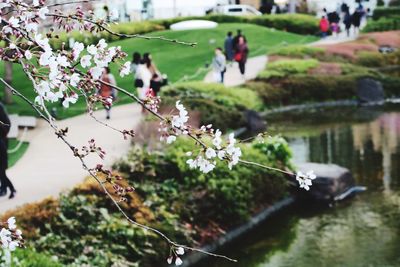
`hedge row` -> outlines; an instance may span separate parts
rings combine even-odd
[[[239,16],[217,15],[211,15],[203,17],[182,17],[170,19],[145,21],[143,22],[131,22],[112,25],[111,28],[114,32],[126,34],[143,34],[168,29],[173,24],[182,21],[194,19],[204,19],[214,21],[218,23],[248,23],[273,28],[280,30],[301,34],[308,34],[313,35],[318,33],[318,20],[313,16],[301,14],[278,14],[276,15],[252,16]],[[96,42],[102,38],[106,39],[108,42],[120,39],[119,37],[103,32],[97,35],[89,34],[78,32],[74,32],[69,35],[61,34],[56,40],[55,38],[51,40],[52,44],[55,48],[60,48],[62,43],[64,43],[68,46],[68,41],[69,37],[86,44],[91,44]]]
[[[373,13],[373,19],[376,20],[380,19],[381,18],[387,18],[393,16],[398,16],[400,13],[400,7],[391,7],[387,8],[379,7],[375,9]]]
[[[363,30],[363,32],[374,32],[383,31],[400,30],[400,15],[396,16],[392,16],[388,17],[387,18],[383,17],[377,20],[370,20]]]

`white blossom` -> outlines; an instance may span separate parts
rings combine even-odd
[[[69,108],[70,103],[75,104],[77,102],[78,98],[79,97],[75,94],[74,94],[70,96],[65,98],[63,102],[62,101],[62,105],[66,108]]]
[[[213,149],[209,147],[209,149],[208,147],[205,153],[207,159],[211,159],[216,157],[217,155],[214,149]]]
[[[88,53],[92,55],[96,55],[98,52],[97,47],[95,45],[91,45],[87,47],[87,49]]]
[[[69,64],[67,57],[59,54],[57,57],[57,60],[56,58],[58,65],[59,65],[63,67],[68,67],[70,66],[70,62]]]
[[[91,74],[93,79],[98,80],[101,76],[103,72],[103,68],[97,67],[97,66],[90,69],[90,74]]]
[[[84,49],[84,44],[79,42],[75,42],[72,49],[72,52],[74,59],[75,62],[79,57],[81,53]]]
[[[298,181],[300,188],[303,188],[308,191],[309,190],[311,185],[312,185],[312,180],[316,179],[316,176],[312,170],[310,171],[309,171],[305,174],[300,171],[297,172],[296,176],[296,180]]]
[[[185,252],[183,247],[179,247],[176,249],[176,253],[179,255],[184,255]]]
[[[45,6],[46,7],[42,7],[38,12],[38,16],[42,19],[44,20],[46,19],[46,15],[49,11],[49,9]]]
[[[221,145],[222,141],[221,136],[222,134],[220,130],[218,128],[215,133],[214,138],[212,142],[214,146],[218,149],[221,149]]]
[[[10,25],[14,28],[18,28],[20,25],[19,26],[20,21],[19,19],[14,17],[13,15],[12,17],[10,17],[9,21],[8,21]]]
[[[36,33],[38,29],[38,25],[39,24],[35,23],[31,22],[33,23],[28,23],[26,26],[26,31],[29,32]]]
[[[176,141],[176,136],[172,135],[171,135],[167,137],[166,142],[168,144],[170,144]]]
[[[175,261],[175,265],[178,266],[182,265],[183,263],[183,262],[178,256]]]
[[[173,258],[172,256],[171,256],[167,258],[167,262],[168,264],[172,264]]]
[[[80,80],[80,78],[79,74],[75,73],[71,75],[70,80],[70,85],[74,87],[76,87],[78,84]]]
[[[130,74],[130,62],[127,62],[121,67],[120,72],[120,76],[123,77]]]
[[[12,230],[16,229],[16,221],[15,217],[10,217],[7,221],[8,227],[11,231]]]
[[[90,67],[91,65],[91,61],[92,57],[90,55],[86,55],[82,57],[80,61],[82,67],[85,68]]]

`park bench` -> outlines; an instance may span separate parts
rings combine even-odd
[[[9,118],[11,122],[11,127],[7,137],[10,138],[17,138],[19,133],[19,128],[27,129],[30,128],[35,128],[37,123],[36,118],[31,116],[20,116],[16,114],[13,114],[9,116]]]

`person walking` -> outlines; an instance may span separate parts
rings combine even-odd
[[[238,43],[235,50],[235,61],[237,61],[239,65],[239,66],[240,74],[241,72],[243,78],[245,78],[245,65],[247,61],[247,58],[249,51],[247,44],[243,35],[238,39]]]
[[[9,199],[14,198],[16,191],[12,183],[6,174],[6,170],[8,167],[8,156],[7,151],[8,145],[7,136],[10,129],[11,123],[8,116],[6,111],[2,103],[0,101],[0,184],[1,182],[0,191],[0,196],[3,196],[7,194],[7,189],[11,190],[10,191]]]
[[[322,16],[319,23],[319,27],[321,32],[321,37],[324,38],[328,35],[329,26],[329,22],[326,18],[325,16]]]
[[[350,35],[350,30],[352,23],[352,18],[348,10],[347,10],[344,15],[343,22],[344,23],[347,35],[348,38]]]
[[[153,91],[155,95],[157,95],[161,89],[161,87],[163,84],[163,77],[161,73],[158,69],[152,58],[150,53],[145,53],[143,56],[143,60],[151,74],[150,87]]]
[[[228,32],[227,35],[227,36],[224,42],[224,47],[226,56],[226,60],[231,62],[232,61],[233,61],[234,54],[234,50],[233,41],[232,32]]]
[[[115,88],[112,87],[112,85],[116,85],[116,81],[114,76],[111,73],[109,68],[105,67],[103,71],[103,73],[101,77],[101,81],[106,82],[100,84],[99,94],[103,99],[103,104],[106,110],[106,119],[110,119],[110,114],[113,101],[115,101],[116,97],[116,92]]]
[[[219,47],[215,49],[215,57],[213,58],[212,65],[214,72],[215,81],[219,83],[224,83],[224,75],[226,71],[226,58],[222,50],[223,49]]]
[[[352,23],[354,27],[354,34],[358,34],[360,25],[361,24],[361,20],[364,15],[364,10],[362,5],[360,4],[356,9],[353,14],[352,17]]]
[[[243,38],[245,43],[247,43],[247,39],[246,38],[242,33],[240,29],[237,30],[237,34],[233,39],[233,48],[235,53],[236,53],[238,44],[239,42],[239,38],[241,37]]]
[[[143,87],[143,82],[142,80],[137,78],[137,70],[140,63],[141,65],[141,57],[140,53],[134,51],[131,64],[131,73],[133,74],[134,84],[135,88],[139,88]]]

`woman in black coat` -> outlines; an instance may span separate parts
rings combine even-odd
[[[7,135],[10,129],[11,123],[3,105],[0,102],[0,180],[1,184],[0,189],[0,196],[4,196],[7,192],[7,187],[10,191],[9,199],[13,198],[16,192],[15,188],[9,179],[6,174],[6,170],[8,167],[7,143]]]

